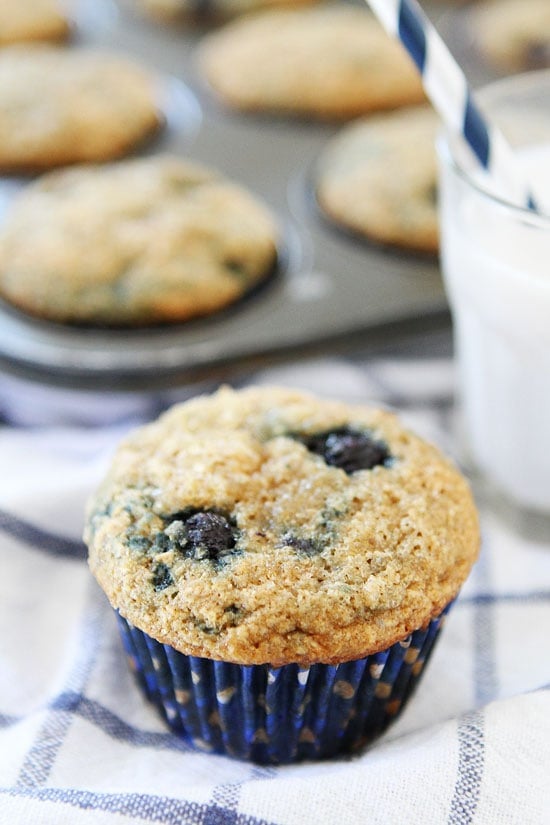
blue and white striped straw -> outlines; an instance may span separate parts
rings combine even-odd
[[[461,137],[478,162],[498,188],[499,193],[513,202],[534,208],[534,202],[528,186],[519,169],[514,153],[499,129],[487,122],[476,105],[466,77],[436,30],[415,0],[366,0],[388,33],[400,39],[420,71],[425,92],[451,134]]]

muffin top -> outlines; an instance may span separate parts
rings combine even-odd
[[[46,174],[21,192],[0,231],[0,294],[12,304],[33,315],[60,322],[111,325],[138,325],[182,321],[218,311],[237,300],[271,272],[276,260],[277,228],[269,210],[247,191],[200,164],[168,155],[156,155],[106,165],[75,167]]]
[[[320,159],[318,171],[317,196],[322,209],[334,222],[376,241],[419,251],[437,252],[439,238],[436,205],[437,176],[435,142],[438,120],[432,109],[427,106],[416,106],[357,120],[347,126],[329,142]]]
[[[64,39],[69,34],[70,26],[59,0],[0,0],[0,46],[21,42],[34,41],[55,41]]]
[[[158,421],[136,430],[119,448],[107,477],[89,505],[85,538],[90,549],[90,567],[115,608],[136,627],[185,654],[245,664],[332,663],[356,659],[380,651],[424,625],[454,598],[477,556],[479,541],[476,511],[466,481],[436,449],[402,427],[395,415],[375,408],[352,406],[281,388],[252,388],[240,391],[223,388],[212,396],[197,398],[168,410]]]
[[[203,73],[213,89],[227,105],[244,110],[286,114],[306,118],[347,119],[363,113],[418,102],[424,99],[423,88],[414,64],[400,44],[390,37],[366,8],[355,8],[344,4],[315,6],[302,9],[276,9],[245,16],[206,36],[202,42],[199,58]]]
[[[470,22],[473,38],[484,58],[500,69],[506,71],[514,71],[545,68],[550,67],[550,5],[547,0],[485,0],[472,8]]]
[[[128,58],[89,49],[69,49],[47,45],[14,45],[0,49],[0,169],[7,171],[41,170],[70,163],[108,160],[124,155],[159,128],[163,119],[158,106],[158,81],[145,69]]]

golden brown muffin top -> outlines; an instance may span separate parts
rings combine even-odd
[[[300,392],[276,388],[252,388],[236,392],[225,387],[211,397],[199,397],[171,409],[156,422],[136,430],[119,448],[107,477],[89,506],[85,537],[90,549],[90,567],[113,605],[129,621],[159,641],[171,645],[182,653],[244,664],[338,662],[356,659],[385,648],[426,624],[455,597],[477,556],[479,540],[476,512],[468,486],[456,469],[432,446],[406,430],[390,412],[319,399]]]
[[[424,99],[422,84],[414,64],[401,45],[388,35],[367,9],[343,4],[321,5],[302,9],[276,9],[245,16],[206,36],[201,44],[199,59],[205,77],[214,90],[226,104],[242,110],[289,114],[307,118],[348,119],[364,113],[418,102]]]
[[[439,243],[438,221],[436,203],[437,175],[435,140],[438,123],[437,115],[427,106],[415,106],[356,120],[347,126],[328,143],[319,161],[317,193],[320,206],[333,221],[376,241],[425,252],[437,252]]]
[[[70,25],[59,0],[0,0],[0,46],[23,42],[44,41],[56,41],[65,39],[69,35]]]
[[[42,176],[20,194],[0,231],[0,292],[6,300],[31,314],[59,322],[123,325],[177,322],[217,311],[237,300],[272,271],[276,258],[277,228],[269,210],[249,192],[201,164],[168,155],[155,155],[106,165],[74,167]]]
[[[158,129],[163,119],[159,109],[159,83],[153,75],[129,58],[85,48],[69,49],[47,45],[15,45],[0,49],[0,169],[7,171],[41,170],[71,163],[109,160],[122,156]]]
[[[550,67],[550,3],[546,0],[485,0],[473,7],[470,13],[470,25],[473,39],[483,57],[498,68],[508,72]]]

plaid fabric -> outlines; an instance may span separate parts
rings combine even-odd
[[[205,825],[298,825],[305,823],[410,823],[464,825],[471,823],[548,823],[550,812],[550,546],[523,538],[482,505],[483,552],[450,617],[422,684],[400,718],[381,740],[358,758],[270,769],[195,752],[171,734],[136,688],[126,667],[112,611],[87,570],[81,536],[84,501],[104,473],[113,449],[127,427],[152,412],[150,397],[116,424],[94,428],[55,426],[0,431],[0,555],[2,566],[0,581],[0,821],[8,823],[185,823]],[[448,359],[382,360],[360,363],[320,361],[255,375],[255,381],[299,386],[353,401],[383,402],[395,407],[410,425],[452,454],[452,370]]]

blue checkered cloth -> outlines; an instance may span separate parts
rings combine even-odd
[[[145,397],[119,409],[116,422],[97,427],[72,424],[25,427],[5,426],[0,432],[0,555],[2,566],[0,581],[0,819],[2,823],[122,825],[126,822],[185,823],[196,825],[307,825],[311,823],[497,825],[550,822],[550,546],[542,540],[526,539],[481,503],[483,540],[482,555],[453,609],[419,689],[397,721],[376,744],[358,757],[278,768],[261,767],[194,751],[170,732],[137,689],[126,667],[113,613],[87,569],[81,536],[84,502],[104,474],[114,447],[127,429],[164,402]],[[376,360],[361,364],[325,359],[254,375],[254,381],[293,385],[356,402],[381,402],[393,406],[409,425],[453,455],[452,399],[453,377],[449,359]],[[10,404],[0,382],[0,412],[10,419],[18,405],[12,394]]]

